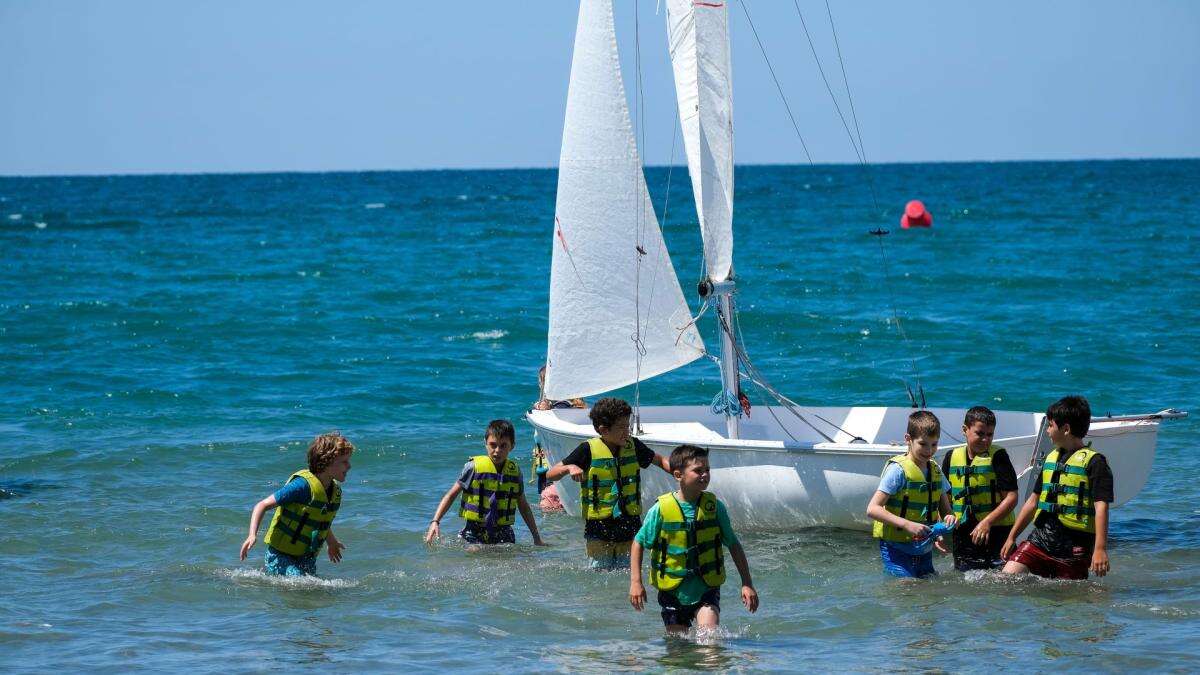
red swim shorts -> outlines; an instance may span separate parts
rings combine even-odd
[[[1029,568],[1032,574],[1052,579],[1065,579],[1078,580],[1087,579],[1090,565],[1090,558],[1086,555],[1064,559],[1053,557],[1037,546],[1028,541],[1023,541],[1006,560],[1022,564]]]

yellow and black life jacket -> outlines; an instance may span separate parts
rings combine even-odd
[[[943,492],[941,471],[933,461],[928,462],[929,476],[927,481],[923,472],[907,454],[901,454],[889,459],[885,465],[884,473],[891,464],[899,464],[903,470],[905,479],[900,489],[894,494],[890,495],[885,507],[887,511],[911,521],[931,526],[938,520],[938,505]],[[907,531],[876,520],[873,526],[873,536],[887,541],[911,543],[914,537]]]
[[[474,464],[474,475],[469,485],[463,492],[460,504],[460,516],[470,522],[484,523],[490,527],[511,526],[515,521],[515,514],[523,487],[520,482],[519,470],[514,460],[506,459],[502,473],[497,470],[493,461],[486,454],[472,457]],[[495,516],[492,522],[487,521],[489,514],[494,508]]]
[[[598,436],[588,441],[591,455],[590,466],[583,483],[580,488],[582,511],[587,520],[602,520],[625,515],[640,515],[640,472],[633,438],[628,439],[615,458],[605,442]]]
[[[1087,465],[1097,453],[1087,446],[1075,451],[1065,462],[1059,461],[1064,451],[1055,447],[1046,457],[1042,467],[1042,488],[1038,503],[1039,511],[1057,515],[1060,522],[1068,528],[1089,533],[1095,533],[1095,510],[1092,495],[1092,486],[1088,484]]]
[[[992,462],[996,452],[1004,450],[996,446],[989,446],[986,454],[977,455],[968,462],[968,451],[965,445],[956,448],[952,451],[947,478],[951,486],[950,498],[954,512],[960,522],[964,522],[972,518],[979,522],[995,509],[1003,497],[996,488],[996,476]],[[1012,525],[1016,521],[1011,510],[1004,517],[993,523],[996,525]]]
[[[710,588],[720,587],[726,579],[720,525],[717,515],[717,499],[711,492],[703,492],[696,506],[696,517],[691,521],[686,521],[677,498],[673,492],[660,496],[657,501],[662,522],[659,533],[651,552],[650,584],[662,591],[670,591],[678,587],[689,574],[698,574]]]
[[[308,484],[310,491],[310,498],[307,504],[293,503],[278,506],[264,540],[270,547],[284,554],[298,557],[317,554],[323,544],[341,503],[342,493],[340,484],[335,480],[328,495],[320,480],[308,469],[294,472],[288,479],[288,484],[296,477],[302,477]]]

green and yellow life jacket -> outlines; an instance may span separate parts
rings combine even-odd
[[[327,495],[324,487],[316,475],[307,469],[293,473],[288,479],[288,484],[296,477],[302,477],[308,484],[311,498],[307,504],[292,503],[279,506],[274,514],[264,541],[274,549],[287,555],[299,557],[316,554],[325,542],[330,526],[337,514],[342,498],[342,488],[336,480],[331,483],[331,494]]]
[[[640,471],[633,439],[628,439],[615,458],[606,443],[600,437],[588,440],[591,456],[590,467],[580,488],[582,511],[587,520],[602,520],[625,515],[640,515]]]
[[[1095,510],[1092,495],[1092,488],[1087,481],[1087,465],[1096,454],[1089,445],[1076,451],[1064,462],[1060,462],[1061,449],[1055,448],[1047,455],[1042,467],[1042,490],[1039,496],[1038,511],[1056,514],[1061,523],[1068,528],[1089,533],[1095,533]]]
[[[992,463],[995,453],[1005,449],[995,446],[990,446],[985,454],[977,455],[968,462],[968,451],[965,445],[952,450],[947,478],[951,486],[950,498],[954,512],[960,523],[972,518],[979,522],[995,509],[1003,497],[996,488],[996,477]],[[1014,524],[1015,520],[1012,510],[1007,514],[992,524],[1001,526]]]
[[[904,472],[905,479],[899,491],[889,497],[884,507],[888,512],[917,523],[932,526],[938,519],[938,505],[943,492],[941,471],[933,460],[928,463],[929,477],[927,481],[923,472],[906,453],[890,458],[885,465],[884,472],[892,464],[899,464]],[[873,526],[873,537],[889,541],[911,543],[914,537],[907,531],[876,520]]]
[[[670,591],[677,588],[689,574],[698,574],[710,588],[720,587],[726,579],[720,525],[717,515],[717,499],[711,492],[703,492],[697,504],[695,520],[685,521],[681,506],[673,492],[660,496],[657,501],[662,522],[658,536],[651,550],[650,584],[662,591]]]
[[[470,484],[463,492],[460,504],[460,516],[467,521],[488,524],[496,527],[512,525],[515,521],[515,514],[523,487],[520,482],[519,470],[514,460],[506,459],[502,473],[497,470],[493,461],[486,454],[472,457],[474,464],[474,474]],[[488,516],[494,505],[496,515],[493,523],[488,523]]]

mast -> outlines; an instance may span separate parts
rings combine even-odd
[[[677,103],[697,214],[703,240],[706,277],[700,284],[700,297],[716,303],[721,341],[721,369],[722,389],[712,407],[725,413],[728,438],[738,438],[740,415],[738,353],[735,331],[734,278],[732,273],[733,156],[732,89],[727,7],[725,2],[695,2],[691,0],[667,0],[668,41],[677,95]]]

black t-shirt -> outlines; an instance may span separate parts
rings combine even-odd
[[[991,451],[993,472],[996,482],[997,504],[1002,498],[1002,493],[1009,491],[1017,491],[1018,487],[1015,469],[1005,449],[993,446]],[[943,475],[949,477],[951,459],[953,452],[947,452],[941,464]],[[962,525],[969,524],[973,527],[977,521],[972,511],[965,521],[956,528],[955,532],[960,531]]]
[[[1034,522],[1034,529],[1029,537],[1029,541],[1054,557],[1064,559],[1085,556],[1090,557],[1094,549],[1095,535],[1066,527],[1062,524],[1057,515],[1039,511]],[[1086,467],[1087,479],[1092,495],[1093,502],[1114,502],[1114,482],[1112,473],[1105,457],[1098,453],[1091,459]],[[1033,493],[1040,497],[1043,485],[1041,470],[1039,470]]]
[[[618,517],[605,520],[585,520],[585,538],[614,542],[631,541],[641,526],[641,517],[636,515],[623,515]],[[563,461],[563,465],[576,465],[586,473],[590,469],[591,459],[591,450],[588,442],[583,442],[572,451]],[[632,438],[638,464],[642,468],[648,467],[656,455],[650,448],[637,438]]]

